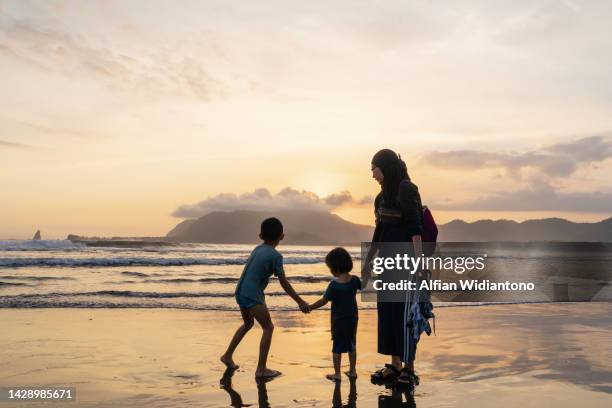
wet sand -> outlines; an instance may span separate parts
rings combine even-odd
[[[274,312],[275,330],[269,367],[283,371],[283,376],[267,383],[256,383],[254,376],[260,330],[256,327],[248,334],[235,356],[241,367],[233,376],[225,375],[218,358],[239,322],[239,312],[197,311],[158,309],[0,309],[2,332],[0,339],[0,387],[48,386],[74,386],[77,390],[77,403],[0,403],[0,406],[137,407],[220,407],[241,405],[315,407],[354,403],[359,407],[439,406],[468,407],[510,406],[607,407],[612,403],[611,303],[543,304],[437,308],[437,335],[422,338],[416,365],[422,383],[411,396],[370,384],[368,374],[387,361],[376,353],[376,311],[361,311],[358,338],[358,380],[352,384],[346,378],[337,387],[323,376],[331,371],[329,311],[316,311],[307,316],[297,312]]]

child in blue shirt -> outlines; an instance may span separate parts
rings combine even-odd
[[[271,275],[277,276],[282,287],[285,291],[299,306],[302,312],[309,313],[308,305],[295,291],[285,276],[282,256],[275,248],[284,237],[282,222],[276,218],[268,218],[262,222],[260,237],[264,242],[254,249],[250,255],[243,270],[235,291],[235,297],[242,315],[243,323],[236,331],[225,353],[220,359],[228,368],[233,369],[239,368],[233,360],[233,353],[245,335],[252,327],[255,319],[261,325],[263,332],[260,344],[259,360],[255,374],[256,378],[272,378],[282,374],[278,371],[267,368],[267,359],[274,327],[265,300],[264,290],[267,286]]]
[[[349,253],[343,248],[335,248],[327,254],[325,261],[334,278],[328,286],[322,298],[309,306],[310,311],[319,308],[331,301],[331,329],[333,345],[332,349],[334,369],[334,374],[329,374],[325,377],[333,381],[341,381],[340,369],[342,353],[349,353],[350,370],[345,373],[351,379],[357,377],[356,368],[356,336],[358,320],[358,309],[356,299],[356,292],[361,289],[361,282],[359,278],[350,274],[353,264]]]

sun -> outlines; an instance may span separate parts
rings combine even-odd
[[[341,178],[330,173],[322,172],[311,171],[301,176],[296,182],[296,187],[316,194],[320,197],[324,197],[346,190],[346,185],[343,185]]]

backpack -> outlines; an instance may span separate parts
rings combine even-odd
[[[427,206],[423,205],[419,202],[418,204],[422,206],[422,235],[421,235],[423,246],[423,254],[427,257],[432,256],[435,251],[438,233],[438,228],[431,212]],[[407,180],[403,180],[399,183],[405,182]],[[399,203],[399,194],[397,199]]]

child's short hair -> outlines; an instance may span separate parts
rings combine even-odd
[[[326,255],[325,262],[329,269],[334,273],[340,274],[343,273],[347,273],[351,271],[353,267],[353,263],[350,255],[347,250],[341,247],[337,247],[332,250]]]
[[[278,218],[273,217],[265,219],[261,224],[260,232],[262,239],[266,241],[274,241],[279,239],[283,232],[283,226],[281,222]]]

